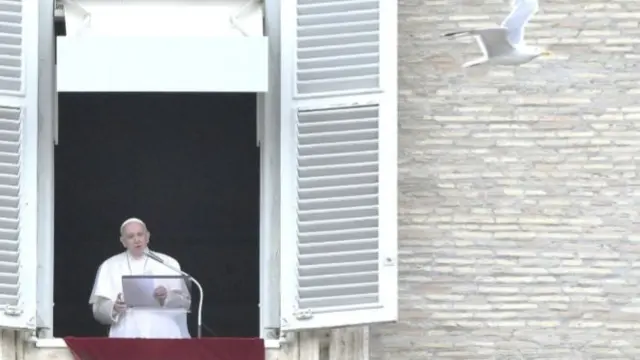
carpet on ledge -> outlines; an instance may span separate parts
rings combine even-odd
[[[212,338],[190,339],[127,339],[105,338],[88,338],[68,337],[64,339],[76,360],[265,360],[265,352],[264,341],[259,338]]]

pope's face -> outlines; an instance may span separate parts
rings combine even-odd
[[[139,223],[134,222],[126,225],[123,230],[121,237],[121,241],[124,247],[129,251],[131,255],[138,257],[138,256],[142,256],[144,252],[147,247],[149,240],[149,234],[145,226]]]

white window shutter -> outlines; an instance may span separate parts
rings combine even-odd
[[[38,2],[7,0],[0,2],[0,327],[16,329],[34,329],[36,325],[37,209],[36,197],[37,193],[37,129],[38,27]]]
[[[281,108],[282,112],[281,145],[281,328],[288,331],[389,322],[397,320],[397,72],[397,2],[385,0],[281,0]]]

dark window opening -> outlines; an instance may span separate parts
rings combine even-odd
[[[203,330],[203,336],[256,337],[259,333],[259,151],[256,145],[256,94],[222,93],[208,94],[96,93],[62,93],[59,97],[59,143],[55,151],[55,223],[54,336],[106,336],[108,329],[93,319],[88,301],[97,269],[102,261],[123,250],[119,240],[119,226],[127,217],[138,217],[146,222],[151,233],[150,248],[169,254],[179,261],[183,269],[197,278],[205,288],[203,321],[210,330]],[[198,296],[194,293],[192,312],[189,316],[190,335],[196,337],[196,313]]]

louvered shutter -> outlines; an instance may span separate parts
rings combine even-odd
[[[36,324],[36,281],[37,213],[35,197],[37,193],[37,144],[38,140],[37,115],[38,41],[38,6],[36,1],[1,0],[0,5],[0,327],[18,329],[34,329]],[[27,87],[27,77],[33,85]],[[27,60],[25,54],[31,56]]]
[[[17,95],[21,95],[22,91],[22,71],[23,67],[22,60],[22,42],[23,38],[22,29],[22,1],[12,0],[4,0],[0,2],[0,92],[6,94]]]
[[[281,303],[282,329],[286,331],[388,322],[397,320],[397,151],[397,4],[393,0],[282,0],[281,11],[281,105],[282,109],[281,138]]]

